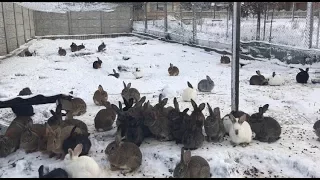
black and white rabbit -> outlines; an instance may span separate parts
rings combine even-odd
[[[68,178],[68,174],[65,170],[61,168],[57,168],[45,174],[44,173],[44,167],[45,166],[41,165],[38,170],[39,176],[39,178]]]

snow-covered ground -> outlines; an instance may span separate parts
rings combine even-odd
[[[274,19],[272,26],[272,38],[271,42],[277,44],[294,46],[301,47],[305,47],[304,35],[306,24],[306,18],[296,18],[294,22],[289,19]],[[228,29],[227,26],[227,20],[225,19],[201,18],[202,24],[198,18],[197,22],[197,38],[201,40],[207,40],[220,43],[231,44],[232,38],[232,19],[228,21]],[[192,38],[192,24],[185,24],[184,22],[181,27],[181,21],[172,16],[168,16],[168,32],[179,35],[184,38],[188,37]],[[240,31],[241,41],[248,41],[255,40],[256,36],[257,23],[257,19],[249,18],[241,18],[241,29]],[[148,29],[155,31],[164,31],[164,19],[160,20],[152,20],[148,21]],[[139,31],[143,31],[144,27],[144,21],[134,21],[134,29]],[[269,19],[265,29],[265,41],[269,42],[270,30],[270,19]],[[262,18],[261,23],[261,30],[260,39],[263,40],[264,22]],[[314,31],[313,36],[313,47],[317,46],[316,45],[316,31]],[[314,23],[314,29],[316,29],[318,25],[318,21],[315,16]],[[228,30],[228,38],[227,35],[227,28]]]
[[[199,81],[209,75],[216,83],[212,94],[198,93],[197,103],[208,102],[213,107],[220,107],[222,116],[230,112],[231,96],[231,65],[220,65],[220,55],[215,53],[177,44],[172,44],[156,40],[145,40],[135,37],[120,37],[103,39],[85,40],[37,40],[29,47],[30,51],[37,50],[39,56],[33,57],[11,57],[0,62],[0,101],[16,96],[22,88],[29,87],[34,94],[54,94],[63,93],[67,94],[72,90],[75,96],[83,98],[87,104],[87,113],[76,118],[82,120],[88,125],[92,147],[88,155],[95,159],[104,170],[103,177],[124,177],[117,171],[111,171],[104,151],[108,143],[114,140],[115,128],[107,132],[95,132],[93,121],[96,114],[102,108],[93,104],[92,96],[100,83],[109,94],[109,102],[116,104],[121,98],[120,93],[123,87],[122,81],[129,82],[150,100],[152,104],[156,104],[159,90],[168,85],[176,92],[181,109],[188,107],[192,109],[191,103],[181,102],[180,94],[189,81],[196,87]],[[228,137],[221,143],[216,144],[205,142],[201,148],[192,151],[192,155],[199,155],[205,158],[210,164],[212,177],[320,177],[320,145],[312,128],[314,122],[319,119],[319,85],[309,83],[305,85],[296,84],[295,77],[299,70],[288,66],[276,60],[267,61],[247,61],[248,65],[244,66],[240,69],[240,109],[250,114],[257,111],[258,107],[268,103],[270,107],[266,114],[275,118],[279,121],[282,127],[281,140],[271,144],[254,141],[247,147],[232,147]],[[177,145],[173,142],[161,142],[149,137],[140,147],[143,155],[143,161],[141,167],[135,172],[126,174],[126,177],[169,177],[180,157],[180,149],[183,145]],[[39,152],[27,154],[21,149],[5,158],[0,158],[0,177],[38,177],[38,167],[43,164],[51,168],[62,167],[63,161],[49,158]],[[277,87],[267,86],[249,86],[249,79],[259,69],[263,75],[269,76],[274,71],[284,76],[286,81],[286,85]],[[121,74],[119,79],[107,75],[119,65],[125,65],[133,68],[140,67],[143,71],[145,76],[141,79],[133,79],[132,73]],[[55,104],[33,106],[36,114],[32,117],[35,123],[44,123],[50,116],[49,110],[55,108]],[[93,54],[82,56],[74,56],[70,51],[70,42],[83,43],[87,48],[81,51]],[[15,118],[10,109],[0,109],[0,117],[1,123],[7,124]],[[180,76],[172,77],[168,76],[167,70],[170,62],[180,68]],[[102,68],[97,70],[92,68],[92,64],[98,57],[103,61]],[[103,53],[97,53],[97,47],[103,40],[107,44],[107,50]],[[67,50],[67,56],[61,58],[57,53],[59,45]],[[309,68],[311,72],[320,67],[318,63]],[[127,61],[122,60],[123,56],[132,57]],[[173,105],[173,98],[170,97],[168,105]],[[146,45],[137,45],[138,42],[146,42]],[[208,115],[208,111],[206,107],[203,114]],[[302,66],[296,65],[296,67],[307,68]]]
[[[59,13],[64,13],[68,11],[105,11],[107,12],[112,11],[117,7],[117,3],[106,3],[94,2],[90,3],[80,2],[16,2],[17,4],[30,9],[38,11],[52,12]]]

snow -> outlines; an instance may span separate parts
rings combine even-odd
[[[107,132],[97,132],[94,127],[93,120],[97,112],[102,108],[95,105],[92,98],[100,83],[108,93],[110,102],[116,105],[121,98],[120,93],[123,87],[122,81],[131,82],[133,87],[138,89],[153,105],[158,101],[158,96],[162,89],[166,88],[168,92],[178,92],[177,99],[181,109],[188,108],[193,109],[190,102],[182,102],[181,94],[188,81],[196,88],[199,81],[209,75],[216,84],[212,94],[199,93],[195,103],[208,102],[212,108],[220,107],[222,117],[230,112],[231,96],[231,66],[220,64],[220,55],[213,52],[207,52],[202,49],[154,40],[146,40],[136,37],[119,37],[113,38],[82,40],[55,40],[41,39],[37,40],[29,47],[30,51],[37,50],[39,56],[31,57],[22,57],[14,56],[1,61],[0,68],[0,101],[16,96],[22,88],[29,87],[34,94],[67,94],[72,90],[75,96],[83,98],[87,104],[87,113],[77,117],[88,125],[92,145],[89,156],[94,158],[104,171],[102,177],[124,177],[119,171],[111,171],[104,151],[109,142],[114,141],[115,128]],[[228,137],[221,143],[211,143],[205,142],[201,148],[192,151],[192,155],[198,155],[204,157],[210,164],[212,177],[320,177],[319,165],[320,157],[319,143],[312,128],[314,122],[319,119],[319,85],[309,83],[305,85],[297,84],[294,76],[300,71],[296,68],[310,68],[310,76],[320,64],[309,66],[295,65],[295,69],[274,59],[270,61],[263,59],[259,61],[250,61],[240,60],[247,64],[240,69],[240,109],[250,114],[257,112],[258,107],[267,103],[271,106],[265,115],[276,118],[282,126],[281,140],[271,144],[254,141],[247,147],[232,147]],[[161,142],[151,138],[145,139],[140,147],[143,157],[142,166],[135,172],[126,174],[126,177],[169,177],[179,160],[181,144],[177,145],[173,142]],[[27,154],[20,149],[5,158],[0,158],[0,177],[21,177],[30,178],[38,177],[38,169],[40,165],[49,166],[50,170],[56,167],[63,167],[63,161],[52,158],[38,152]],[[249,79],[259,69],[263,75],[269,76],[274,71],[285,78],[285,86],[249,86]],[[142,68],[145,77],[136,80],[131,73],[120,73],[119,79],[107,75],[119,65]],[[55,109],[55,104],[47,104],[34,106],[35,113],[33,117],[34,123],[43,123],[49,118],[51,109]],[[8,124],[15,118],[10,109],[0,109],[0,124]],[[84,43],[86,49],[71,54],[69,45],[73,42],[79,44]],[[167,70],[170,63],[177,65],[180,71],[179,76],[169,76]],[[97,70],[92,68],[92,64],[98,57],[103,61],[102,68]],[[103,40],[107,46],[106,51],[102,53],[97,53],[97,48]],[[67,50],[67,56],[59,57],[57,51],[60,46]],[[85,56],[73,56],[82,52],[93,53]],[[173,97],[169,96],[168,105],[173,106]],[[131,58],[126,61],[122,60],[123,55]],[[203,111],[205,116],[209,114],[207,108]],[[148,43],[144,45],[134,44],[138,42]]]
[[[305,47],[305,42],[304,35],[306,24],[306,18],[296,18],[293,23],[290,18],[288,19],[274,19],[272,25],[272,38],[271,43],[293,46],[301,47]],[[228,29],[227,26],[227,22],[226,18],[222,19],[202,18],[201,21],[197,19],[197,38],[200,40],[207,40],[212,41],[218,43],[227,44],[231,44],[232,38],[232,18],[228,22]],[[177,35],[181,36],[183,42],[187,41],[192,38],[192,21],[188,22],[190,23],[184,22],[181,27],[181,21],[170,15],[168,15],[168,32]],[[242,18],[240,31],[241,41],[245,42],[255,40],[257,25],[257,19],[251,18]],[[164,19],[159,20],[148,20],[148,30],[159,32],[164,32]],[[143,31],[144,27],[144,21],[134,21],[134,29],[138,31]],[[268,42],[270,33],[270,18],[266,24],[265,35],[265,42]],[[263,39],[264,21],[262,18],[261,23],[261,35],[260,33],[261,40]],[[316,45],[316,33],[314,30],[313,37],[313,47],[317,46]],[[314,29],[316,29],[318,25],[318,21],[315,17],[314,22]],[[228,37],[227,34],[227,28],[228,30]]]
[[[64,13],[68,11],[101,11],[110,12],[114,10],[117,6],[117,4],[115,3],[105,3],[95,2],[91,3],[79,2],[16,2],[17,4],[30,9],[38,11],[52,12],[59,13]]]

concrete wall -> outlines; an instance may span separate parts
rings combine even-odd
[[[28,40],[35,36],[34,28],[33,15],[32,11],[22,7],[12,2],[0,2],[0,56],[5,55],[18,48]]]
[[[112,12],[95,11],[85,12],[76,12],[58,13],[44,12],[34,11],[35,24],[36,24],[35,32],[37,36],[52,35],[67,35],[90,34],[97,34],[120,33],[131,32],[132,22],[131,24],[132,10],[132,6],[127,5],[123,6],[119,6]]]

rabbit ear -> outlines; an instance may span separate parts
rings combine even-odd
[[[212,81],[210,77],[207,75],[206,74],[206,78],[208,81]]]
[[[213,111],[210,105],[209,104],[208,102],[207,105],[210,116],[213,116]]]
[[[161,106],[163,107],[167,104],[168,98],[166,98],[161,101]]]
[[[115,68],[114,70],[113,68],[113,72],[116,74]]]
[[[74,151],[74,156],[77,157],[81,154],[83,146],[81,143],[79,144],[75,147],[73,153]]]
[[[44,176],[44,167],[45,166],[41,165],[38,170],[39,176],[40,178]]]
[[[260,76],[261,74],[259,70],[258,71],[257,69],[256,74]]]
[[[131,83],[128,83],[127,88],[129,89],[131,87]]]
[[[193,87],[189,81],[187,83],[189,88],[193,89]]]
[[[161,93],[159,94],[158,103],[161,103],[163,96],[163,94]]]
[[[174,64],[170,63],[170,67],[173,67],[173,65]]]
[[[142,105],[145,101],[146,100],[146,96],[144,96],[134,105],[137,107],[141,107]]]
[[[71,148],[70,149],[69,147],[68,152],[70,156],[70,160],[71,159],[75,156],[73,156],[74,154]]]
[[[214,108],[214,112],[212,113],[217,117],[215,118],[221,119],[220,111],[219,107],[215,107],[217,108]]]
[[[124,81],[123,80],[124,89],[127,87]]]
[[[103,88],[100,84],[98,87],[98,90],[101,92],[103,92]]]
[[[174,102],[174,106],[176,110],[181,111],[179,109],[179,105],[177,101],[176,96],[173,101]]]
[[[191,103],[195,111],[195,108],[196,110],[198,106],[197,105],[193,100],[194,99],[191,99]]]
[[[298,69],[302,72],[304,72],[304,70],[300,68]]]
[[[122,111],[123,109],[122,108],[122,104],[119,100],[118,105],[119,103],[119,110]]]
[[[236,123],[236,119],[231,112],[229,115],[229,117],[233,124]]]
[[[116,106],[117,105],[111,104],[112,109],[115,111],[116,111],[117,114],[120,114],[121,113],[120,109]]]
[[[183,159],[183,161],[185,165],[189,164],[189,163],[191,159],[191,151],[190,150],[186,150],[188,151],[184,152]]]
[[[186,114],[187,114],[187,113],[189,110],[189,108],[187,108],[183,110],[183,113]]]
[[[54,116],[56,116],[55,112],[52,110],[50,110],[50,113]]]
[[[306,72],[310,71],[309,70],[309,68],[306,68]]]
[[[205,103],[201,103],[199,106],[199,110],[202,111],[205,107]]]
[[[273,71],[272,77],[275,77],[276,73],[274,72]]]
[[[262,114],[266,112],[268,110],[269,106],[269,104],[265,104],[262,108]]]
[[[244,114],[239,118],[238,123],[241,124],[246,120],[246,114]]]

